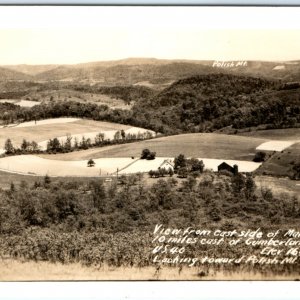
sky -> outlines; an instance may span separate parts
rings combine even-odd
[[[278,8],[203,7],[50,7],[0,7],[0,65],[23,64],[68,64],[97,61],[121,59],[131,57],[152,57],[166,59],[225,60],[272,60],[279,61],[300,59],[300,8]]]

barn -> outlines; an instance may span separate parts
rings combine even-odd
[[[238,172],[238,166],[235,164],[233,167],[225,162],[222,162],[218,167],[218,172],[225,170],[230,172],[234,174],[237,174]]]

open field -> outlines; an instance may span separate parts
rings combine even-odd
[[[269,141],[264,143],[263,143],[256,148],[256,150],[265,151],[276,151],[278,152],[283,150],[289,147],[295,143],[294,141]]]
[[[286,129],[280,129],[260,130],[256,130],[248,132],[238,133],[238,135],[243,136],[258,138],[276,140],[288,141],[291,140],[299,140],[300,138],[300,128],[288,128]]]
[[[279,196],[282,194],[288,194],[291,196],[299,196],[300,194],[300,181],[292,180],[286,177],[278,178],[279,177],[265,176],[255,176],[254,179],[258,189],[264,188],[268,188],[271,189],[274,195]]]
[[[21,128],[28,127],[33,127],[42,125],[46,125],[61,124],[70,123],[78,121],[80,121],[81,120],[77,118],[73,118],[69,117],[70,118],[58,118],[48,119],[33,121],[24,122],[17,125],[15,127]]]
[[[24,182],[31,186],[36,182],[43,182],[45,176],[25,175],[15,173],[11,173],[3,171],[0,170],[0,188],[5,189],[9,189],[12,182],[17,186]],[[51,177],[51,182],[60,182],[58,183],[65,182],[75,182],[73,181],[84,183],[90,182],[92,180],[99,180],[99,176],[95,176],[97,177]]]
[[[0,148],[4,148],[4,145],[7,138],[10,138],[14,146],[19,146],[25,138],[28,142],[33,140],[37,142],[45,141],[55,137],[64,136],[69,133],[78,134],[97,131],[102,132],[114,130],[119,130],[123,129],[126,130],[132,128],[131,126],[107,122],[103,122],[81,119],[83,120],[77,120],[73,118],[59,118],[57,119],[52,119],[40,121],[37,121],[36,126],[34,121],[30,122],[22,123],[17,126],[13,127],[0,128]]]
[[[1,99],[0,102],[3,103],[10,103],[21,106],[22,107],[32,107],[40,104],[40,102],[36,101],[25,100],[15,99]]]
[[[162,267],[160,271],[156,272],[155,266],[139,268],[135,267],[112,267],[105,265],[100,268],[90,267],[85,267],[78,263],[66,264],[43,262],[21,261],[10,259],[2,259],[0,262],[0,281],[25,281],[66,280],[266,280],[270,279],[275,280],[294,280],[299,279],[299,274],[285,274],[279,275],[254,273],[246,272],[230,272],[207,270],[207,267],[184,267],[179,273],[179,268],[173,267]]]
[[[0,170],[3,171],[26,175],[32,175],[45,176],[46,174],[50,176],[68,176],[91,177],[109,175],[115,173],[119,170],[119,174],[131,174],[141,172],[148,172],[151,170],[157,170],[162,165],[165,160],[174,160],[170,157],[158,157],[153,160],[148,160],[134,159],[129,157],[111,158],[102,158],[94,159],[95,165],[94,167],[87,167],[87,160],[74,161],[58,160],[52,160],[33,155],[19,155],[17,156],[13,156],[0,158]],[[208,159],[202,159],[205,165],[205,169],[211,169],[216,172],[218,167],[224,161],[231,165],[237,164],[240,172],[254,172],[261,164],[247,161],[228,160]]]
[[[300,143],[296,143],[281,152],[276,153],[269,159],[258,169],[256,173],[261,175],[282,176],[291,176],[293,175],[293,171],[292,169],[296,164],[300,163]]]
[[[241,160],[252,161],[255,153],[255,148],[267,140],[262,139],[234,136],[222,134],[204,133],[196,133],[194,134],[184,134],[164,137],[127,144],[110,146],[104,148],[92,149],[63,154],[55,155],[54,159],[65,160],[79,160],[92,158],[113,157],[139,157],[143,149],[147,148],[156,152],[157,157],[173,157],[177,156],[181,153],[188,157],[198,157],[232,160]],[[52,156],[44,155],[41,157],[52,158]]]
[[[33,121],[30,121],[26,122],[9,124],[4,126],[1,126],[0,128],[16,128],[33,127],[37,126],[44,125],[61,124],[74,122],[79,121],[81,119],[68,117],[69,118],[56,118]]]
[[[0,170],[25,175],[34,175],[43,176],[47,175],[52,176],[72,176],[87,177],[104,176],[117,171],[118,168],[121,169],[125,167],[133,161],[131,158],[110,158],[94,159],[95,167],[87,167],[87,161],[63,161],[46,159],[33,155],[19,155],[17,156],[13,156],[0,158]]]

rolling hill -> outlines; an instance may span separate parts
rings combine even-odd
[[[207,132],[230,126],[236,129],[249,127],[264,124],[270,128],[293,127],[300,122],[300,89],[281,90],[281,82],[246,76],[240,76],[220,73],[220,74],[199,75],[183,79],[176,82],[153,97],[139,102],[133,108],[133,112],[136,117],[144,116],[145,122],[150,120],[151,127],[158,127],[160,132],[166,132],[176,129],[180,132]]]
[[[246,66],[242,66],[234,62],[234,66],[229,68],[217,67],[213,67],[213,61],[209,60],[187,60],[182,59],[174,60],[147,58],[129,58],[120,60],[91,62],[78,64],[62,65],[55,64],[51,65],[10,65],[2,66],[6,71],[6,75],[0,76],[0,80],[10,80],[63,81],[78,81],[101,82],[104,84],[135,84],[141,82],[165,83],[178,80],[188,76],[225,72],[229,74],[252,76],[275,80],[290,81],[300,81],[300,61],[275,62],[257,61],[248,61]],[[7,71],[13,71],[18,73],[9,72]]]
[[[9,68],[0,67],[0,81],[18,80],[32,80],[32,77],[28,75],[21,72],[8,69]]]

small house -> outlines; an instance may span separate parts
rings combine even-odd
[[[166,160],[163,161],[160,165],[158,169],[164,169],[169,170],[171,168],[173,172],[174,170],[174,166],[171,160],[166,159]]]
[[[233,174],[237,174],[238,172],[238,167],[239,166],[235,165],[233,167],[225,162],[222,162],[218,167],[218,172],[225,170],[231,172]]]

